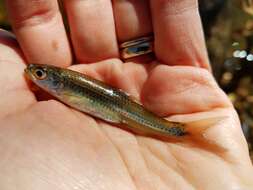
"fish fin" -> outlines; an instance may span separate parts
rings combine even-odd
[[[118,89],[119,92],[123,95],[127,97],[132,96],[130,94],[126,92],[121,89]]]
[[[185,123],[185,127],[186,131],[190,133],[191,134],[201,134],[207,130],[209,128],[215,125],[216,125],[227,117],[223,116],[216,116],[218,117],[213,117],[202,119],[197,120],[188,122]]]
[[[216,142],[216,141],[206,137],[206,132],[209,128],[213,127],[223,121],[228,117],[224,116],[215,116],[217,117],[212,117],[198,120],[189,122],[186,122],[185,125],[186,136],[190,138],[192,140],[203,146],[211,148],[212,150],[216,150],[218,152],[222,152],[227,150],[226,148]]]
[[[121,94],[122,95],[128,98],[137,103],[141,105],[141,103],[137,98],[130,94],[126,92],[121,89],[118,90]]]

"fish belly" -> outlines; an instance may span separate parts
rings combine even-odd
[[[114,110],[118,109],[114,106],[116,105],[110,105],[110,103],[109,103],[101,97],[99,99],[97,98],[88,97],[82,96],[84,97],[76,96],[68,96],[66,97],[61,97],[62,101],[69,105],[70,106],[78,110],[96,117],[103,120],[113,123],[121,123],[121,118],[119,114],[120,113]]]

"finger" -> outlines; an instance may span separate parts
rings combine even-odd
[[[14,35],[13,35],[6,31],[0,30],[0,77],[0,117],[3,117],[7,115],[12,113],[17,112],[26,108],[31,104],[35,102],[35,98],[33,94],[29,89],[24,78],[23,73],[25,66],[24,60],[22,56],[22,53],[19,48]]]
[[[28,61],[29,62],[44,63],[56,65],[64,67],[70,65],[71,61],[71,53],[70,48],[57,2],[57,0],[39,0],[35,1],[23,0],[6,0],[6,2],[13,28],[24,53]]]
[[[163,116],[167,116],[173,114],[182,114],[206,111],[214,108],[231,106],[231,104],[224,92],[219,88],[214,79],[210,73],[204,69],[186,66],[173,66],[159,65],[152,71],[150,75],[143,88],[141,97],[144,104],[148,109],[158,114]]]
[[[74,49],[77,59],[81,62],[89,63],[109,58],[118,57],[118,49],[115,30],[111,1],[109,0],[84,1],[80,0],[64,0],[65,8],[67,12],[71,33],[71,38],[73,43]]]
[[[149,35],[152,31],[151,15],[150,14],[149,2],[146,0],[137,0],[139,1],[131,0],[114,0],[113,3],[114,16],[115,20],[116,28],[118,39],[121,43],[128,40],[137,38],[143,36]]]
[[[179,1],[175,0],[150,0],[151,4],[151,9],[154,29],[155,41],[155,52],[158,59],[163,62],[170,65],[187,65],[200,67],[210,69],[209,63],[204,40],[200,17],[198,11],[198,5],[197,0],[183,0]]]

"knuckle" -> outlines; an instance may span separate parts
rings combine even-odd
[[[56,16],[55,15],[58,11],[58,7],[57,2],[49,0],[16,0],[10,1],[11,0],[7,1],[7,7],[9,8],[10,16],[11,19],[13,23],[15,28],[19,27],[35,25],[43,23],[46,23]]]
[[[214,87],[218,87],[213,75],[207,70],[203,68],[199,68],[195,70],[195,77],[193,77],[193,81],[194,80],[200,84],[206,86]]]

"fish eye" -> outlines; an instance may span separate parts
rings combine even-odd
[[[35,70],[34,73],[35,77],[40,80],[42,80],[46,78],[47,76],[47,75],[46,71],[40,68],[39,68]]]

